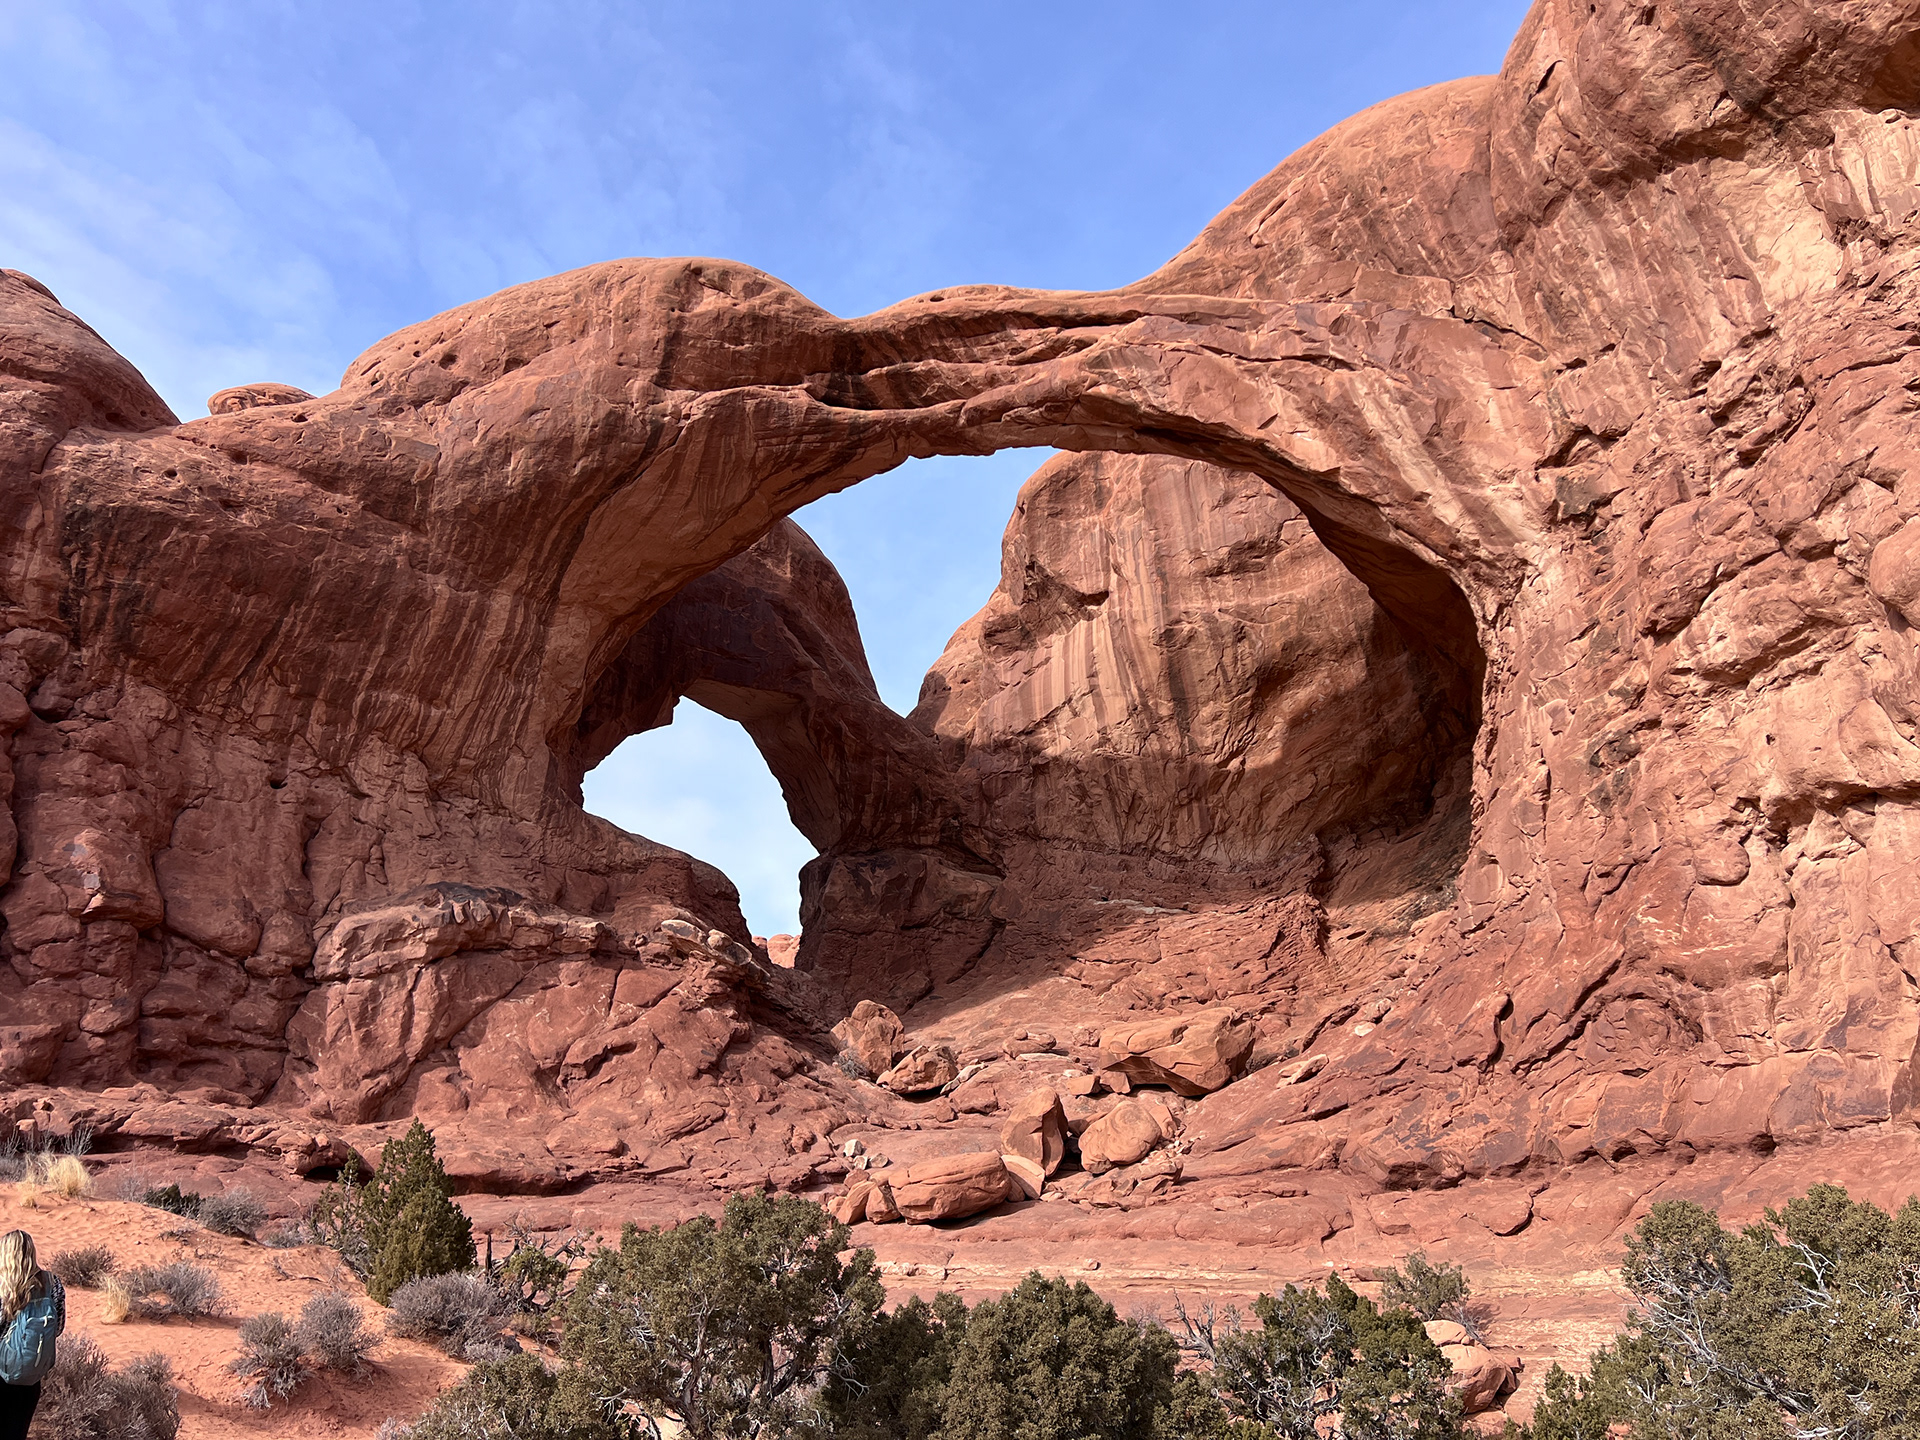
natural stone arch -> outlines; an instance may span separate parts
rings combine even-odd
[[[1519,503],[1481,475],[1458,437],[1432,438],[1435,382],[1385,369],[1367,353],[1388,343],[1447,365],[1449,394],[1524,419],[1504,351],[1466,324],[1362,306],[1299,308],[1262,303],[954,292],[856,321],[837,321],[756,272],[710,262],[621,262],[519,288],[410,330],[362,356],[340,392],[307,404],[216,416],[181,429],[192,442],[296,470],[432,537],[441,562],[512,577],[496,607],[524,613],[502,623],[460,613],[447,623],[497,625],[501,640],[539,653],[539,681],[506,703],[497,692],[413,743],[456,770],[481,753],[519,752],[573,724],[588,685],[650,613],[689,581],[750,545],[782,514],[915,454],[976,453],[1014,445],[1176,454],[1251,471],[1280,486],[1410,635],[1461,672],[1464,707],[1479,684],[1475,609],[1492,616],[1518,571]],[[326,456],[379,455],[327,475]],[[545,612],[544,635],[527,636],[530,613]]]
[[[1910,0],[1795,6],[1538,4],[1498,77],[1440,87],[1361,115],[1276,169],[1162,272],[1108,296],[958,290],[840,321],[748,268],[704,261],[620,262],[509,292],[412,328],[367,352],[337,393],[177,426],[142,380],[38,286],[5,278],[6,680],[20,858],[7,891],[6,1074],[99,1083],[172,1046],[242,1090],[270,1083],[316,939],[349,906],[451,875],[638,926],[674,907],[726,930],[725,881],[580,815],[564,767],[593,687],[655,611],[807,501],[914,455],[1022,444],[1199,456],[1281,485],[1386,607],[1442,654],[1469,633],[1488,657],[1470,848],[1449,907],[1414,931],[1356,932],[1312,982],[1342,995],[1400,965],[1384,1024],[1336,1034],[1311,1098],[1340,1102],[1325,1121],[1254,1114],[1239,1133],[1392,1186],[1687,1146],[1731,1152],[1912,1115],[1915,802],[1920,776],[1912,615],[1910,336],[1916,289],[1916,25]]]

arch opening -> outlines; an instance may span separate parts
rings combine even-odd
[[[881,698],[846,583],[793,520],[682,590],[644,624],[597,680],[570,741],[576,781],[632,735],[665,725],[681,697],[742,727],[779,784],[788,816],[813,853],[801,872],[802,965],[859,973],[868,990],[877,951],[918,945],[945,953],[903,980],[906,997],[977,961],[1001,940],[1006,896],[1039,871],[1079,868],[1069,884],[1103,899],[1151,890],[1155,901],[1210,903],[1264,890],[1386,900],[1422,914],[1443,904],[1464,853],[1484,662],[1466,599],[1445,575],[1416,556],[1379,545],[1370,574],[1321,540],[1323,523],[1258,475],[1205,461],[1140,451],[1060,454],[1024,479],[1001,538],[997,582],[927,673],[916,708],[904,716]],[[737,859],[696,851],[742,879],[760,873],[762,855]],[[1375,586],[1397,582],[1391,608]]]
[[[836,779],[812,741],[796,684],[820,660],[830,673],[814,677],[813,687],[829,696],[872,687],[883,706],[904,718],[946,641],[979,607],[999,579],[1002,531],[1026,476],[1048,452],[1013,451],[908,461],[893,471],[813,503],[801,513],[809,532],[793,541],[803,550],[811,537],[839,563],[788,554],[740,584],[715,584],[678,603],[628,652],[600,690],[580,756],[583,801],[589,812],[714,864],[736,883],[746,918],[757,936],[799,935],[800,872],[819,853],[797,823],[803,815],[814,834],[836,833]],[[776,600],[766,589],[775,572],[798,593]],[[828,616],[785,614],[796,601]],[[629,726],[635,730],[602,755],[607,742]],[[770,646],[787,652],[784,662],[770,663]],[[705,646],[704,661],[686,650]]]
[[[755,937],[800,935],[798,873],[818,852],[793,825],[786,796],[743,726],[691,700],[675,705],[668,722],[626,737],[582,780],[585,809],[627,830],[693,855],[725,872],[739,893],[741,911]]]

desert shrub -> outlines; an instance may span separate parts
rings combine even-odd
[[[360,1304],[341,1292],[331,1292],[310,1298],[303,1307],[296,1330],[303,1351],[323,1367],[334,1371],[357,1373],[365,1369],[367,1355],[380,1344],[378,1335],[367,1326]]]
[[[572,1420],[559,1415],[556,1379],[537,1358],[527,1354],[477,1364],[459,1383],[442,1392],[416,1421],[409,1425],[389,1421],[381,1430],[379,1440],[612,1440],[623,1432],[601,1417]]]
[[[355,1156],[349,1158],[337,1179],[327,1185],[320,1197],[309,1209],[302,1226],[314,1242],[334,1250],[351,1272],[364,1281],[369,1273],[370,1259],[366,1229],[366,1193],[370,1186],[361,1176],[359,1159]]]
[[[138,1267],[121,1275],[135,1312],[143,1318],[158,1319],[205,1316],[218,1313],[222,1296],[218,1279],[206,1268],[183,1260],[160,1265]]]
[[[141,1197],[142,1204],[188,1218],[193,1218],[197,1213],[203,1198],[198,1192],[183,1191],[177,1182],[146,1190]]]
[[[838,1359],[819,1394],[817,1430],[838,1440],[928,1440],[938,1428],[955,1351],[967,1324],[967,1307],[957,1297],[942,1292],[930,1304],[916,1296],[847,1329],[840,1342]]]
[[[1452,1440],[1463,1433],[1461,1404],[1446,1385],[1452,1368],[1426,1334],[1420,1317],[1405,1309],[1380,1310],[1333,1275],[1323,1290],[1289,1286],[1278,1295],[1260,1295],[1253,1305],[1259,1328],[1246,1327],[1237,1312],[1179,1314],[1189,1347],[1211,1365],[1210,1385],[1230,1425],[1243,1425],[1239,1433],[1311,1440],[1331,1423],[1352,1440]],[[1219,1419],[1195,1395],[1184,1395],[1191,1435],[1223,1434],[1205,1427]]]
[[[315,1243],[304,1225],[296,1220],[276,1226],[257,1235],[258,1242],[264,1247],[271,1249],[291,1249]]]
[[[228,1369],[243,1381],[238,1398],[242,1404],[254,1409],[269,1409],[274,1401],[291,1395],[308,1374],[301,1340],[294,1327],[279,1312],[264,1312],[247,1318],[239,1327],[240,1354],[229,1363]]]
[[[402,1139],[387,1143],[373,1177],[360,1184],[358,1160],[350,1159],[339,1180],[330,1185],[308,1215],[308,1225],[319,1242],[334,1248],[353,1271],[367,1281],[369,1295],[383,1306],[402,1285],[418,1277],[454,1273],[473,1268],[477,1258],[469,1218],[451,1201],[452,1185],[437,1155],[432,1134],[417,1119]]]
[[[568,1281],[575,1265],[586,1257],[590,1237],[577,1234],[542,1237],[516,1221],[509,1230],[511,1245],[505,1259],[494,1260],[492,1238],[488,1242],[487,1279],[511,1301],[514,1327],[529,1336],[546,1336],[551,1330],[553,1317],[564,1308],[568,1293]]]
[[[1463,1324],[1477,1340],[1481,1339],[1483,1315],[1468,1304],[1471,1291],[1470,1282],[1460,1265],[1444,1262],[1436,1265],[1429,1262],[1423,1252],[1416,1252],[1405,1258],[1405,1270],[1389,1267],[1381,1272],[1381,1307],[1406,1309],[1425,1321],[1448,1319]]]
[[[1266,1426],[1243,1419],[1236,1420],[1226,1408],[1213,1388],[1210,1373],[1198,1370],[1188,1370],[1177,1375],[1167,1403],[1158,1416],[1157,1440],[1273,1440],[1275,1432]]]
[[[52,1257],[48,1266],[66,1285],[81,1289],[99,1289],[116,1267],[114,1258],[110,1250],[102,1245],[58,1251]]]
[[[219,1234],[242,1238],[251,1238],[268,1216],[266,1209],[248,1190],[237,1188],[226,1192],[201,1198],[193,1212],[193,1217],[205,1228]]]
[[[510,1300],[483,1277],[470,1273],[417,1277],[398,1288],[390,1298],[387,1328],[394,1336],[435,1342],[456,1359],[484,1359],[492,1350],[503,1350],[513,1344],[500,1334],[514,1311]]]
[[[1171,1395],[1179,1349],[1166,1329],[1148,1322],[1124,1319],[1084,1283],[1044,1277],[1035,1272],[1001,1298],[974,1306],[954,1352],[935,1440],[1020,1440],[1027,1435],[1044,1435],[1062,1440],[1152,1440],[1157,1414]]]
[[[1641,1437],[1684,1435],[1724,1440],[1800,1435],[1849,1440],[1912,1435],[1920,1408],[1920,1199],[1912,1198],[1894,1215],[1823,1184],[1735,1235],[1709,1210],[1680,1200],[1657,1204],[1628,1239],[1621,1277],[1637,1303],[1623,1334],[1594,1356],[1588,1375],[1576,1381],[1557,1368],[1550,1374],[1530,1432],[1538,1440],[1576,1440],[1613,1433]]]
[[[1383,1309],[1401,1308],[1410,1311],[1424,1321],[1446,1319],[1461,1324],[1476,1343],[1484,1343],[1491,1309],[1470,1304],[1471,1285],[1462,1267],[1446,1262],[1432,1265],[1421,1251],[1407,1256],[1404,1271],[1389,1266],[1381,1274],[1381,1305]]]
[[[817,1204],[797,1198],[750,1194],[731,1197],[718,1224],[704,1215],[667,1229],[625,1228],[617,1248],[599,1247],[573,1289],[562,1344],[569,1365],[559,1375],[554,1407],[576,1424],[605,1417],[603,1397],[614,1397],[655,1413],[671,1411],[683,1421],[690,1440],[787,1433],[835,1362],[838,1343],[849,1330],[872,1323],[884,1297],[868,1250],[841,1260],[849,1232]]]
[[[55,1368],[43,1383],[42,1397],[32,1432],[35,1440],[166,1440],[173,1440],[179,1430],[177,1398],[168,1360],[157,1353],[134,1359],[115,1372],[100,1347],[85,1334],[69,1334],[60,1341]]]
[[[155,1187],[150,1176],[137,1166],[122,1164],[107,1168],[97,1179],[98,1193],[107,1199],[143,1203],[147,1192]]]

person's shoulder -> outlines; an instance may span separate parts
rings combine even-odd
[[[50,1270],[42,1269],[40,1275],[42,1293],[48,1297],[64,1300],[65,1292],[63,1281]]]

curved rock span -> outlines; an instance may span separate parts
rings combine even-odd
[[[1261,1235],[1260,1205],[1287,1200],[1274,1243],[1321,1243],[1386,1193],[1485,1182],[1488,1235],[1526,1228],[1552,1186],[1578,1193],[1705,1156],[1747,1174],[1777,1145],[1905,1142],[1913,1129],[1920,907],[1919,388],[1920,12],[1909,0],[1538,4],[1501,70],[1376,106],[1285,161],[1154,276],[1102,295],[959,287],[841,320],[751,268],[714,260],[621,260],[513,289],[415,325],[366,351],[330,395],[240,385],[184,425],[106,343],[27,276],[0,277],[1,727],[8,739],[0,1067],[21,1122],[312,1158],[357,1126],[431,1117],[476,1186],[550,1190],[608,1177],[823,1187],[854,1170],[850,1133],[911,1135],[912,1163],[997,1152],[1002,1116],[1048,1082],[1076,1134],[1152,1155],[1084,1180],[1114,1209],[1167,1206]],[[879,701],[844,586],[789,514],[911,456],[1057,446],[1019,498],[995,595],[952,640],[907,718]],[[768,966],[717,871],[583,813],[579,778],[628,735],[667,722],[687,696],[749,729],[813,844],[797,967]],[[863,1079],[880,1071],[947,1046],[953,1070],[901,1099]],[[846,1043],[828,1034],[864,1000],[901,1016]],[[926,1181],[940,1197],[1021,1189],[980,1160],[986,1180]]]

